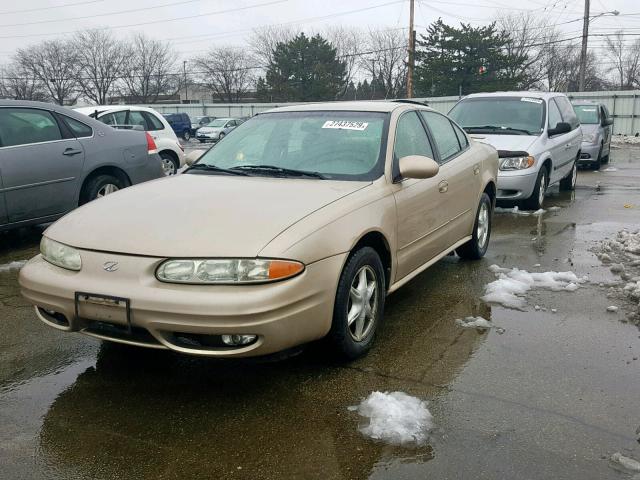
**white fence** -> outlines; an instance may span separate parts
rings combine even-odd
[[[615,134],[637,135],[640,131],[640,89],[631,91],[576,92],[567,93],[570,99],[581,99],[596,100],[605,104],[613,116],[614,120],[613,128]],[[191,116],[207,115],[219,117],[239,117],[252,116],[263,111],[287,105],[293,105],[296,103],[235,103],[229,104],[213,103],[201,104],[163,104],[145,105],[163,113],[185,112]],[[447,97],[434,97],[415,99],[426,102],[434,109],[444,113],[448,112],[458,100],[457,95]]]

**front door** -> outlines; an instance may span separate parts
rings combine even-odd
[[[84,158],[84,151],[80,142],[75,138],[63,138],[60,128],[52,113],[46,110],[30,108],[12,108],[0,108],[0,136],[3,142],[0,152],[0,164],[2,171],[2,181],[8,219],[10,223],[64,213],[74,206],[78,185],[77,179],[82,169]]]
[[[447,237],[446,226],[448,219],[446,204],[447,193],[442,186],[447,179],[440,173],[434,177],[427,179],[400,179],[394,184],[397,213],[397,271],[395,281],[399,280],[418,268],[443,251],[447,246]],[[397,171],[397,163],[400,158],[410,155],[420,155],[435,158],[434,151],[417,112],[411,111],[403,114],[397,122],[395,137],[394,152],[395,171]]]

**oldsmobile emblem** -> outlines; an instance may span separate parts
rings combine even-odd
[[[117,270],[118,270],[119,266],[118,262],[108,261],[103,264],[103,269],[108,272],[113,272]]]

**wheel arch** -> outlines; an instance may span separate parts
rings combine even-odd
[[[132,185],[130,178],[124,170],[116,166],[110,165],[104,165],[92,170],[83,180],[78,195],[78,204],[82,203],[84,191],[88,183],[93,179],[100,175],[111,175],[121,180],[127,187]]]
[[[392,267],[392,260],[391,251],[388,240],[382,232],[378,230],[372,230],[362,235],[350,250],[351,254],[363,247],[372,247],[378,254],[383,265],[385,276],[385,290],[388,290],[391,283]]]

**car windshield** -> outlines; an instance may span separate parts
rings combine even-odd
[[[382,152],[388,114],[375,112],[335,111],[284,112],[261,114],[244,123],[207,152],[197,163],[228,169],[239,169],[253,174],[277,176],[294,171],[311,172],[322,178],[349,180],[373,180],[383,173],[384,165]],[[268,167],[260,169],[255,166]]]
[[[544,125],[544,103],[542,99],[527,97],[483,97],[479,98],[467,98],[456,104],[448,115],[466,130],[471,133],[488,133],[538,135],[542,133]]]
[[[581,124],[599,124],[600,122],[598,112],[598,107],[595,105],[573,105],[574,109],[578,117]]]
[[[224,119],[217,119],[219,120],[215,120],[207,124],[208,127],[221,127],[225,125],[228,120]]]

